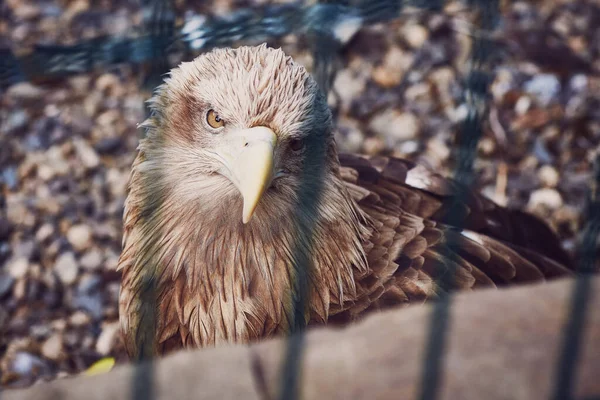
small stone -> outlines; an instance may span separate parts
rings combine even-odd
[[[35,356],[29,353],[25,352],[19,352],[14,355],[14,357],[10,366],[10,370],[15,373],[19,375],[27,375],[25,376],[37,375],[35,370],[47,370],[47,366],[42,360]]]
[[[53,241],[46,247],[45,252],[49,257],[56,257],[60,251],[61,250],[62,242],[64,239],[63,237],[61,241],[61,239],[57,239]]]
[[[556,210],[553,214],[557,225],[569,226],[571,231],[576,232],[578,229],[578,223],[581,211],[576,207],[564,204],[566,205]]]
[[[431,72],[429,77],[434,84],[438,87],[438,90],[448,91],[450,87],[456,80],[455,74],[454,70],[450,67],[440,67],[435,69]]]
[[[587,76],[583,74],[577,74],[572,77],[569,83],[571,90],[578,92],[584,91],[587,87],[589,82]]]
[[[410,113],[402,113],[392,110],[386,110],[374,116],[369,125],[370,129],[374,131],[379,136],[383,138],[387,143],[389,147],[393,147],[399,142],[415,139],[419,131],[419,123],[417,117]]]
[[[119,330],[119,322],[113,322],[111,323],[105,324],[99,337],[96,343],[96,350],[99,354],[104,355],[108,355],[113,348],[116,341]]]
[[[47,104],[44,108],[44,115],[52,119],[56,118],[60,115],[61,111],[57,105],[55,104]]]
[[[107,137],[99,140],[94,147],[98,153],[102,155],[115,153],[123,144],[121,137]]]
[[[109,168],[106,174],[106,182],[109,186],[112,196],[116,197],[120,197],[125,195],[129,179],[129,172],[121,171],[116,168]]]
[[[432,107],[432,97],[431,93],[432,83],[427,81],[425,82],[416,83],[408,87],[405,91],[405,98],[409,105],[410,104],[414,103],[420,107]],[[421,72],[416,71],[412,70],[410,73],[411,76],[410,81],[414,80],[418,81],[422,79],[420,76]]]
[[[84,337],[80,346],[80,348],[88,350],[95,348],[96,338],[90,335]]]
[[[0,241],[0,263],[2,263],[7,260],[10,256],[11,252],[11,249],[9,243]]]
[[[92,117],[88,116],[83,106],[79,106],[74,110],[73,110],[69,120],[69,125],[72,129],[74,134],[79,134],[85,137],[93,128],[93,122]]]
[[[1,126],[0,130],[8,134],[11,134],[24,128],[25,128],[29,121],[29,117],[28,113],[24,110],[17,110],[10,113],[7,118],[5,123]]]
[[[41,9],[38,5],[30,4],[25,3],[27,2],[22,2],[19,6],[13,9],[14,16],[18,19],[23,20],[31,20],[37,18],[41,13]]]
[[[42,273],[42,266],[41,268],[40,264],[34,263],[30,265],[29,271],[29,275],[33,278],[37,280],[41,279]]]
[[[13,278],[18,279],[22,278],[26,275],[29,268],[29,262],[27,258],[23,257],[18,257],[8,262],[7,269],[10,274]]]
[[[89,10],[90,8],[90,0],[75,0],[69,2],[67,7],[64,12],[61,19],[65,21],[71,21],[75,17]]]
[[[400,83],[405,73],[409,68],[413,60],[413,56],[396,46],[392,46],[386,53],[381,65],[373,69],[371,77],[378,85],[384,88],[392,88]]]
[[[485,185],[481,191],[482,194],[486,197],[493,201],[497,204],[502,206],[506,206],[508,201],[508,199],[506,195],[498,192],[495,185]]]
[[[54,226],[50,223],[46,223],[40,227],[36,233],[35,237],[38,242],[43,242],[50,238],[54,233]]]
[[[104,264],[106,270],[109,271],[116,271],[118,264],[119,259],[119,255],[118,255],[113,252],[109,250],[106,253],[106,260]]]
[[[449,112],[448,117],[453,123],[457,124],[461,123],[466,119],[469,114],[469,107],[465,104],[463,103]]]
[[[77,262],[73,253],[71,252],[67,252],[60,255],[56,261],[54,269],[62,283],[68,285],[73,284],[77,278],[78,272],[78,267]]]
[[[84,311],[94,320],[101,320],[103,307],[102,306],[102,295],[97,292],[92,294],[77,294],[74,298],[72,302],[73,306]]]
[[[8,96],[16,99],[25,100],[38,100],[42,97],[45,92],[44,90],[27,82],[23,82],[11,86],[7,91]]]
[[[122,13],[117,13],[111,17],[111,23],[109,28],[110,35],[117,36],[121,37],[127,35],[131,28],[132,21],[128,14]]]
[[[6,215],[11,224],[15,226],[19,226],[28,225],[32,222],[31,219],[35,220],[35,216],[27,209],[26,205],[19,202],[8,202],[7,206]]]
[[[13,287],[13,291],[12,296],[17,300],[21,300],[26,296],[27,288],[27,280],[25,279],[18,279]]]
[[[381,151],[385,148],[385,144],[383,142],[380,138],[372,137],[367,137],[365,140],[363,145],[364,151],[367,155],[375,155],[381,153]]]
[[[427,29],[421,25],[415,24],[407,24],[402,27],[401,32],[402,37],[413,49],[421,48],[428,39],[429,33]]]
[[[524,88],[526,92],[538,99],[543,106],[547,106],[550,102],[556,98],[561,88],[560,82],[556,76],[551,74],[538,74],[524,84]]]
[[[19,184],[19,180],[17,172],[17,168],[14,166],[9,166],[2,170],[0,177],[0,182],[4,181],[9,190],[16,190]]]
[[[448,146],[441,140],[437,138],[431,138],[427,143],[427,152],[433,155],[433,158],[439,161],[443,161],[449,158],[450,154],[450,150]]]
[[[87,270],[94,270],[99,269],[102,265],[103,259],[103,255],[101,251],[97,249],[93,249],[88,251],[81,257],[80,262],[81,266]]]
[[[538,172],[538,176],[542,184],[546,187],[553,188],[557,186],[559,181],[559,174],[557,170],[553,167],[549,165],[545,165],[540,168]]]
[[[67,331],[64,335],[64,342],[67,347],[75,348],[76,347],[80,347],[81,338],[81,334],[79,332],[70,330],[72,331]]]
[[[534,210],[540,207],[546,207],[553,210],[559,208],[563,205],[563,201],[561,195],[557,190],[550,188],[544,188],[534,191],[530,196],[529,201],[527,206],[530,210]]]
[[[532,151],[535,158],[540,162],[549,164],[554,161],[554,157],[550,152],[547,147],[546,141],[539,137],[535,141],[534,146]]]
[[[76,311],[70,316],[69,321],[70,324],[75,327],[78,327],[86,325],[91,321],[90,316],[85,313],[82,311]]]
[[[90,117],[96,116],[96,115],[100,109],[103,98],[100,92],[93,91],[83,99],[83,107],[87,116]]]
[[[100,126],[101,127],[108,127],[112,130],[114,129],[114,125],[116,124],[120,117],[119,111],[115,110],[108,110],[99,115],[96,119],[96,124]]]
[[[478,146],[482,153],[487,156],[491,155],[495,150],[495,141],[488,137],[483,137],[480,141]]]
[[[89,90],[90,84],[91,79],[89,75],[78,75],[68,79],[69,83],[74,91],[78,94],[83,95],[87,94]]]
[[[400,157],[402,157],[405,155],[415,153],[419,150],[419,145],[418,141],[410,140],[412,141],[407,141],[400,144],[398,150],[401,155]]]
[[[0,241],[3,241],[8,239],[13,229],[8,219],[4,217],[0,216]]]
[[[53,320],[51,323],[51,329],[53,329],[55,331],[63,331],[65,330],[67,326],[67,322],[64,319],[60,318],[62,319]]]
[[[494,81],[490,87],[490,91],[493,96],[495,100],[501,102],[508,93],[512,90],[514,86],[513,77],[512,73],[506,69],[499,69],[496,73]]]
[[[102,75],[97,78],[95,83],[96,89],[102,92],[112,92],[116,87],[121,87],[122,85],[118,77],[113,74],[107,73]]]
[[[56,176],[62,176],[68,174],[70,168],[62,153],[64,151],[58,146],[52,146],[46,151],[44,159],[40,160],[39,164],[37,168],[38,177],[47,182]]]
[[[37,173],[39,178],[44,181],[48,181],[52,179],[54,176],[54,171],[49,165],[43,164],[39,166],[38,165]]]
[[[338,122],[338,128],[335,132],[336,138],[336,143],[338,143],[340,151],[349,152],[359,152],[363,143],[364,137],[357,122],[347,118],[341,118]]]
[[[379,66],[373,69],[372,77],[373,81],[383,88],[391,88],[399,84],[401,80],[401,76],[395,74],[390,71],[383,66]]]
[[[105,293],[108,294],[107,298],[112,302],[118,303],[119,300],[120,286],[119,282],[109,282],[106,287],[106,289]],[[113,309],[112,311],[117,311]]]
[[[54,334],[44,341],[41,347],[41,351],[42,355],[48,359],[56,361],[60,359],[63,354],[63,344],[61,335],[57,334]]]
[[[531,106],[532,101],[531,100],[528,96],[521,96],[516,102],[514,108],[517,115],[521,116],[527,113]]]
[[[81,161],[84,166],[88,169],[94,169],[100,165],[100,161],[99,157],[96,152],[86,141],[79,139],[73,141],[74,146]]]
[[[0,272],[0,298],[4,297],[7,293],[9,293],[15,281],[14,277],[1,271]]]
[[[98,275],[90,274],[85,274],[80,280],[77,289],[77,294],[87,294],[98,293],[98,288],[99,290],[102,280]]]
[[[344,111],[348,109],[353,99],[365,90],[365,80],[354,71],[348,68],[340,70],[336,77],[334,83],[334,88],[340,98],[340,109]]]
[[[46,201],[51,198],[52,198],[53,195],[48,185],[41,184],[36,187],[35,191],[35,195],[38,199],[40,201]]]
[[[92,233],[90,227],[86,225],[81,224],[72,226],[67,232],[67,239],[72,246],[77,250],[81,251],[87,249],[91,243]]]
[[[58,371],[56,375],[56,380],[63,379],[68,377],[72,375],[69,372],[65,371]]]
[[[94,226],[94,236],[102,240],[119,240],[121,234],[120,230],[111,224],[107,223],[101,223],[103,224],[98,224]]]

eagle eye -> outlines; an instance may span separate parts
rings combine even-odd
[[[292,151],[297,152],[303,150],[305,146],[305,143],[303,139],[292,139],[290,142],[290,147]]]
[[[206,120],[209,126],[215,129],[216,129],[220,128],[224,126],[224,122],[223,120],[214,110],[210,109],[207,113],[206,116]]]

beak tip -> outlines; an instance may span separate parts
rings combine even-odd
[[[247,224],[251,219],[254,213],[254,210],[249,210],[244,207],[242,215],[242,220],[243,224]]]

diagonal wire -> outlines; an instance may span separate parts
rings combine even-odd
[[[443,0],[369,0],[318,2],[312,5],[305,5],[301,2],[285,4],[271,4],[250,8],[242,8],[221,16],[209,15],[191,15],[183,25],[175,28],[175,20],[168,0],[141,0],[145,10],[152,10],[145,15],[146,25],[152,28],[140,35],[125,37],[102,36],[81,41],[74,45],[35,45],[17,57],[10,49],[0,48],[0,87],[6,87],[22,81],[42,81],[60,79],[73,75],[124,63],[135,64],[144,64],[148,62],[158,62],[158,71],[167,71],[159,65],[166,62],[164,55],[175,49],[183,48],[189,52],[204,52],[212,48],[228,46],[240,41],[259,42],[280,38],[292,34],[303,34],[316,29],[329,29],[328,23],[341,27],[338,23],[351,21],[359,27],[365,24],[381,23],[399,17],[405,6],[411,6],[427,10],[437,10],[443,5]],[[149,87],[158,80],[150,74],[147,83]],[[343,35],[343,30],[334,33],[338,40],[347,41],[338,35]]]
[[[147,89],[151,90],[161,83],[161,75],[168,71],[168,54],[169,46],[174,42],[175,36],[175,16],[171,0],[142,0],[143,6],[143,13],[145,21],[145,27],[152,41],[151,45],[152,57],[149,63],[149,70],[144,79],[143,86]]]

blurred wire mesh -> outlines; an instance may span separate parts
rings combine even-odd
[[[72,45],[36,45],[28,49],[0,48],[0,88],[6,88],[19,82],[53,83],[74,75],[126,64],[139,67],[144,74],[140,84],[149,90],[159,84],[164,73],[180,59],[190,59],[193,55],[215,48],[243,43],[274,42],[290,35],[300,35],[312,53],[312,72],[323,91],[329,93],[342,62],[341,55],[357,33],[366,26],[387,22],[405,13],[438,12],[448,5],[439,0],[421,0],[403,1],[381,0],[331,1],[308,4],[297,2],[282,4],[269,4],[237,9],[230,13],[211,15],[188,11],[182,21],[172,3],[166,0],[145,0],[140,4],[143,10],[140,28],[134,35],[118,37],[108,36],[82,40]],[[489,110],[489,86],[494,77],[494,64],[498,49],[495,37],[501,14],[499,1],[469,0],[449,9],[473,16],[472,21],[465,24],[470,43],[468,64],[464,71],[463,85],[466,114],[452,150],[455,162],[454,176],[468,187],[474,182],[473,167]],[[444,347],[444,334],[449,322],[450,290],[437,304],[433,317],[421,395],[421,399],[435,399],[438,395],[439,378],[437,372]],[[600,202],[597,193],[600,177],[596,172],[588,202],[588,218],[581,252],[584,256],[582,270],[588,271],[595,260],[597,240],[600,228],[598,213]],[[582,321],[574,321],[565,333],[565,350],[562,358],[557,361],[557,398],[568,396]],[[290,342],[284,370],[281,389],[281,399],[297,398],[296,384],[302,352],[302,326]],[[136,376],[136,397],[151,398],[152,368],[146,365]],[[586,298],[585,274],[576,287],[574,309],[583,309]],[[297,306],[300,311],[304,308],[304,296],[300,296]],[[579,315],[574,311],[573,320]]]

